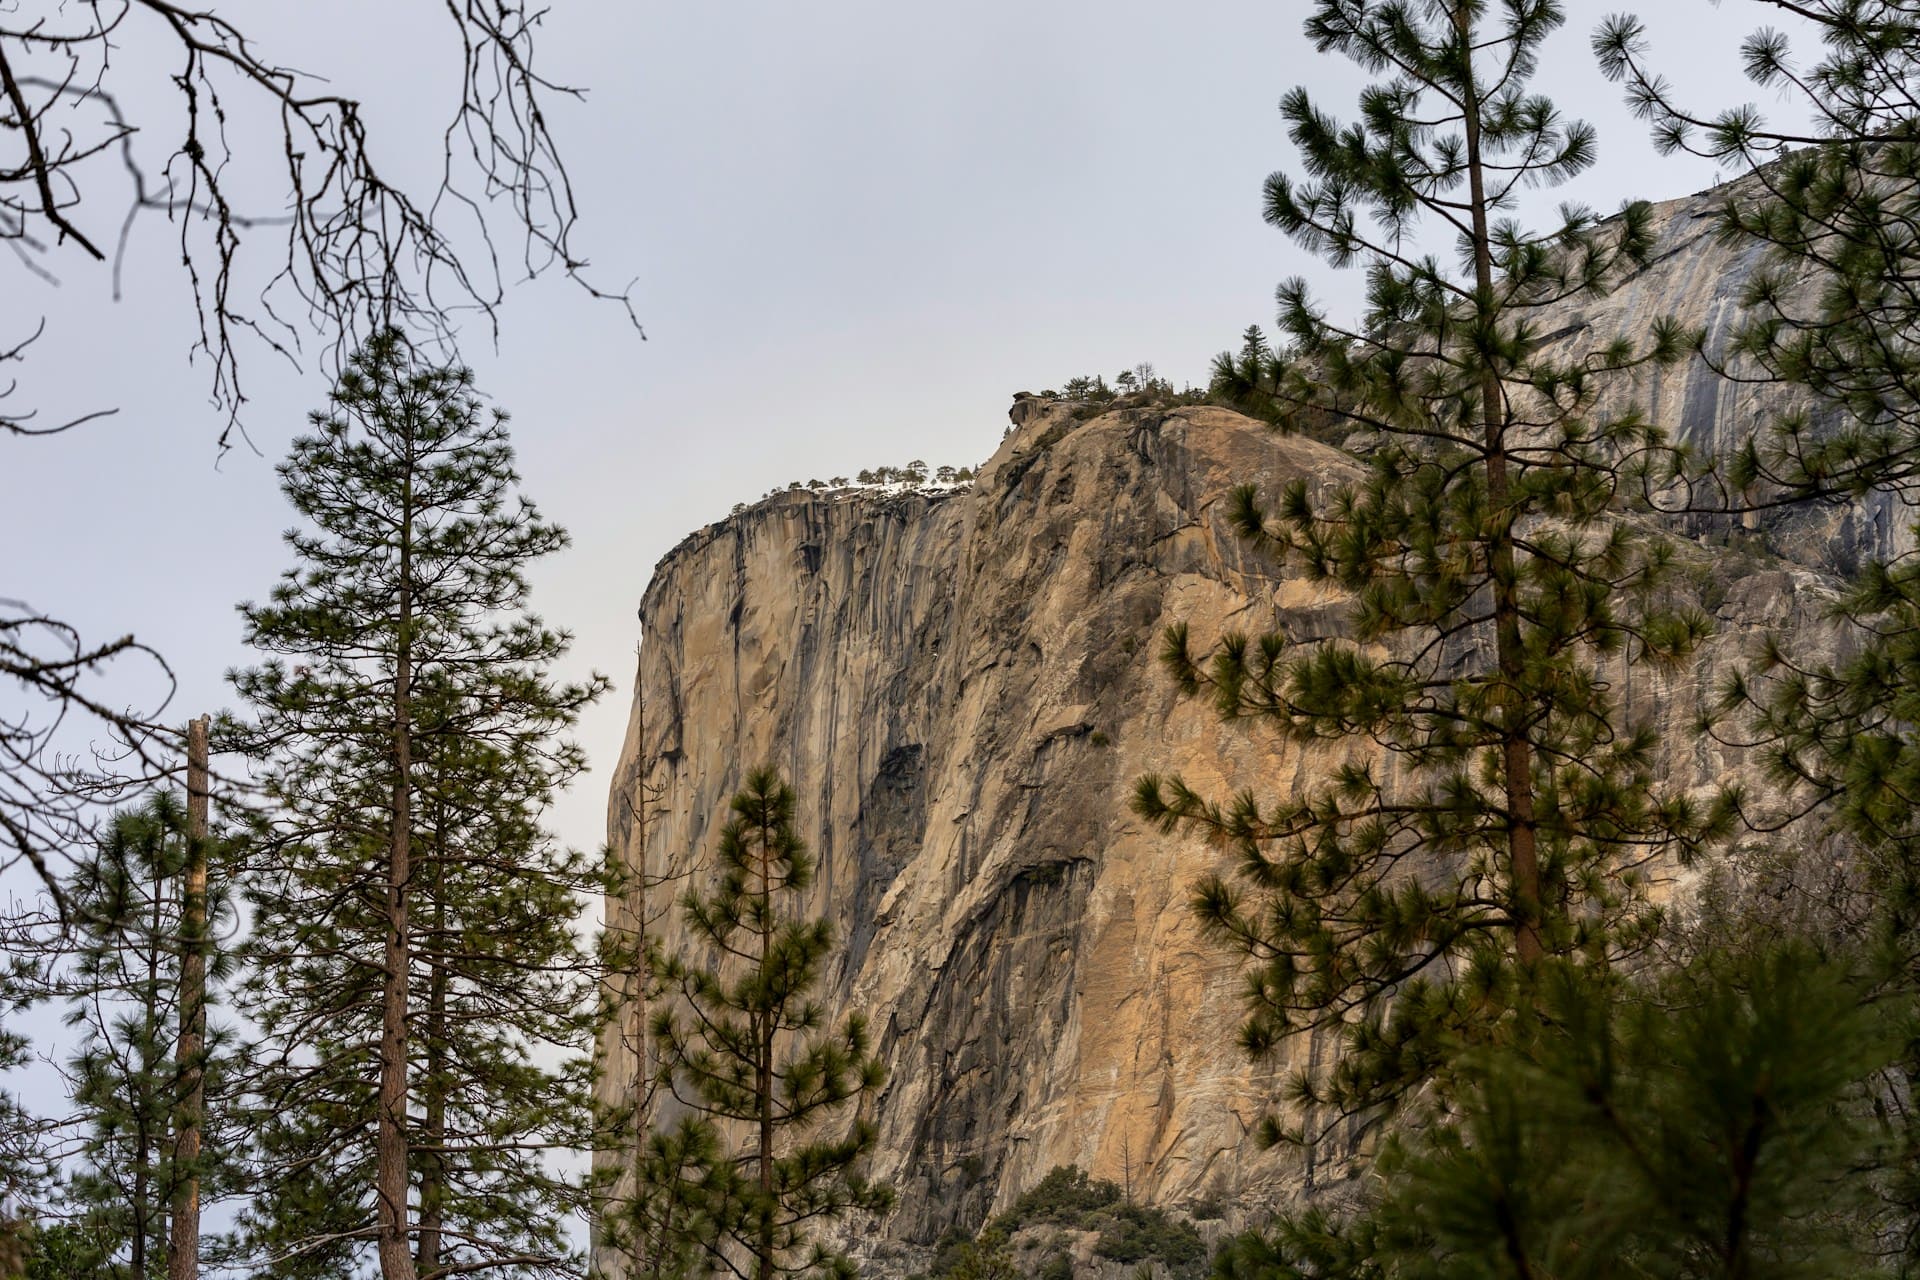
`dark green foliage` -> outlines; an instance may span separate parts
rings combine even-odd
[[[1865,644],[1851,657],[1838,661],[1800,659],[1777,641],[1766,646],[1756,675],[1729,681],[1724,708],[1743,715],[1760,743],[1760,757],[1796,809],[1825,818],[1829,861],[1845,865],[1846,889],[1860,898],[1843,927],[1874,939],[1878,975],[1887,990],[1910,998],[1920,991],[1920,825],[1913,799],[1920,781],[1920,744],[1912,728],[1920,722],[1920,566],[1871,562],[1863,567],[1835,612],[1866,627]],[[1887,1189],[1908,1265],[1920,1264],[1920,1127],[1904,1107],[1888,1108],[1898,1144]],[[1897,1064],[1898,1096],[1911,1097],[1920,1080],[1919,1041],[1909,1044]],[[1794,885],[1796,897],[1809,897],[1808,890]]]
[[[1173,1219],[1163,1211],[1133,1204],[1119,1204],[1107,1210],[1100,1225],[1096,1251],[1100,1256],[1123,1264],[1148,1262],[1157,1264],[1168,1275],[1185,1280],[1189,1277],[1197,1278],[1204,1273],[1208,1252],[1197,1231],[1190,1223]]]
[[[977,1239],[957,1238],[939,1251],[931,1275],[934,1280],[1022,1280],[1022,1274],[1009,1248],[1006,1236],[988,1230]]]
[[[956,1225],[948,1228],[934,1244],[934,1253],[929,1274],[934,1277],[946,1276],[959,1262],[965,1250],[973,1248],[976,1244],[975,1239]]]
[[[1802,662],[1776,642],[1764,651],[1757,681],[1737,679],[1725,691],[1726,710],[1751,710],[1765,736],[1764,755],[1773,773],[1812,806],[1828,808],[1840,824],[1888,869],[1920,866],[1920,822],[1913,805],[1920,786],[1920,746],[1910,728],[1920,722],[1920,566],[1868,563],[1834,613],[1867,625],[1871,640],[1860,653],[1838,662]]]
[[[1214,1256],[1212,1275],[1217,1280],[1385,1280],[1390,1273],[1377,1243],[1377,1225],[1369,1218],[1337,1219],[1315,1209],[1282,1216],[1262,1231],[1248,1232],[1224,1242]]]
[[[661,1239],[655,1255],[671,1263],[689,1246],[705,1252],[706,1265],[768,1280],[775,1275],[850,1276],[852,1265],[818,1238],[819,1226],[854,1211],[881,1212],[892,1202],[889,1189],[869,1183],[860,1169],[875,1140],[875,1125],[862,1112],[883,1082],[882,1067],[871,1054],[865,1019],[856,1013],[832,1025],[817,994],[835,945],[831,924],[799,911],[813,878],[814,860],[794,828],[795,794],[770,767],[754,770],[731,802],[732,817],[720,834],[716,884],[685,893],[681,912],[693,945],[685,953],[653,953],[649,958],[661,997],[650,1023],[664,1091],[693,1115],[670,1136],[653,1137],[634,1200],[635,1240]],[[668,1210],[677,1200],[686,1230],[668,1226]]]
[[[1239,349],[1216,356],[1207,396],[1210,400],[1314,440],[1338,447],[1364,425],[1348,419],[1346,398],[1306,397],[1289,394],[1281,375],[1286,363],[1260,326],[1251,324],[1243,333]]]
[[[1079,1166],[1058,1166],[1048,1172],[1041,1181],[1017,1198],[1014,1204],[991,1224],[1007,1236],[1027,1225],[1042,1224],[1084,1227],[1096,1213],[1121,1202],[1121,1188],[1113,1182],[1093,1179]]]
[[[250,1091],[262,1157],[257,1195],[242,1224],[263,1276],[331,1278],[355,1270],[375,1228],[381,1085],[397,1081],[403,1108],[396,1124],[409,1204],[400,1231],[420,1273],[479,1268],[498,1278],[578,1274],[584,1264],[568,1239],[567,1216],[585,1208],[585,1191],[554,1159],[589,1144],[588,1062],[595,1022],[593,968],[574,926],[581,897],[604,887],[598,860],[557,847],[539,824],[552,795],[585,767],[581,752],[562,737],[606,681],[559,682],[550,673],[569,641],[527,611],[527,567],[566,545],[566,535],[518,495],[504,416],[481,406],[468,372],[424,363],[392,332],[362,350],[281,470],[284,490],[305,524],[286,535],[297,561],[265,603],[243,606],[248,641],[269,660],[232,678],[258,722],[224,728],[233,744],[257,753],[268,808],[248,847],[247,1009],[264,1037]],[[397,1043],[385,1000],[392,994],[405,1012]]]
[[[1163,658],[1184,691],[1300,744],[1320,782],[1295,798],[1205,797],[1175,778],[1142,778],[1133,809],[1164,828],[1194,827],[1235,855],[1234,874],[1204,881],[1193,904],[1211,933],[1250,961],[1244,1047],[1257,1056],[1310,1027],[1338,1033],[1334,1067],[1290,1081],[1291,1097],[1322,1126],[1389,1107],[1442,1069],[1462,1046],[1494,1038],[1527,997],[1527,970],[1549,955],[1603,964],[1644,944],[1649,918],[1643,869],[1660,858],[1685,858],[1726,831],[1731,815],[1657,782],[1653,732],[1629,721],[1615,693],[1626,665],[1676,666],[1709,630],[1706,617],[1673,597],[1669,547],[1626,513],[1630,496],[1679,466],[1662,432],[1632,409],[1600,407],[1607,379],[1681,357],[1689,336],[1660,316],[1571,355],[1554,346],[1542,309],[1600,294],[1648,261],[1648,209],[1633,203],[1605,221],[1575,207],[1538,232],[1503,217],[1521,186],[1557,183],[1592,162],[1594,135],[1527,87],[1540,42],[1563,21],[1551,0],[1427,4],[1388,0],[1320,0],[1306,26],[1316,49],[1343,54],[1382,78],[1362,92],[1356,122],[1337,122],[1296,89],[1281,104],[1307,175],[1268,179],[1266,219],[1336,265],[1366,268],[1367,309],[1358,323],[1336,324],[1294,279],[1280,286],[1280,348],[1255,329],[1216,363],[1215,393],[1291,429],[1369,436],[1366,478],[1350,483],[1296,482],[1269,504],[1250,487],[1231,495],[1239,532],[1291,572],[1347,593],[1353,602],[1344,634],[1226,635],[1211,653],[1196,652],[1184,626],[1169,630]],[[1313,1134],[1274,1117],[1263,1132],[1269,1140]],[[1422,234],[1454,244],[1452,261],[1419,249]]]
[[[28,1236],[22,1280],[124,1280],[128,1272],[109,1261],[117,1247],[124,1243],[124,1237],[95,1221],[44,1223],[33,1228]],[[0,1276],[11,1275],[4,1266],[0,1266]],[[164,1271],[153,1271],[153,1275],[163,1275]]]
[[[1723,237],[1765,253],[1742,298],[1741,324],[1722,359],[1741,377],[1766,379],[1801,394],[1793,410],[1758,426],[1716,473],[1726,505],[1751,509],[1807,501],[1911,503],[1920,468],[1920,163],[1920,13],[1903,0],[1812,0],[1795,8],[1797,37],[1769,26],[1746,38],[1742,51],[1750,80],[1808,112],[1812,130],[1773,128],[1753,106],[1698,112],[1682,101],[1683,90],[1651,71],[1645,31],[1633,17],[1614,17],[1594,35],[1604,70],[1626,85],[1630,103],[1651,122],[1658,146],[1704,154],[1749,171],[1754,179],[1730,190],[1718,217]],[[1835,616],[1859,624],[1839,661],[1809,657],[1780,642],[1769,643],[1754,671],[1728,683],[1723,711],[1747,720],[1782,796],[1781,810],[1819,820],[1860,890],[1873,898],[1883,980],[1895,991],[1920,992],[1920,837],[1913,801],[1920,768],[1913,746],[1920,691],[1920,572],[1903,559],[1859,566]],[[1920,1256],[1920,1131],[1897,1105],[1901,1149],[1890,1186],[1902,1254],[1910,1270]],[[1906,1097],[1920,1084],[1920,1054],[1910,1048],[1896,1070]],[[1795,56],[1794,38],[1817,38],[1817,53]]]
[[[1715,957],[1665,981],[1651,998],[1613,1001],[1573,978],[1556,984],[1546,1010],[1553,1023],[1528,1053],[1497,1056],[1476,1073],[1460,1127],[1436,1129],[1397,1155],[1386,1176],[1405,1180],[1389,1211],[1397,1226],[1483,1274],[1501,1274],[1509,1258],[1525,1256],[1541,1274],[1601,1276],[1627,1258],[1645,1273],[1723,1277],[1860,1275],[1867,1270],[1858,1235],[1868,1197],[1859,1168],[1871,1148],[1862,1083],[1895,1051],[1896,1032],[1880,1010],[1862,1002],[1839,970],[1806,947],[1784,947],[1723,968]]]
[[[1208,397],[1204,390],[1191,387],[1177,390],[1170,381],[1158,375],[1151,364],[1144,362],[1117,374],[1111,383],[1102,375],[1083,375],[1067,380],[1057,392],[1051,389],[1041,393],[1041,398],[1056,398],[1079,403],[1083,408],[1083,416],[1089,416],[1125,399],[1129,406],[1171,407],[1205,402]]]
[[[1770,27],[1756,32],[1742,46],[1747,73],[1756,85],[1790,97],[1811,114],[1814,136],[1772,128],[1752,105],[1700,113],[1680,100],[1681,90],[1650,69],[1648,41],[1639,20],[1623,15],[1604,23],[1593,39],[1604,70],[1627,86],[1629,101],[1651,124],[1662,149],[1691,151],[1749,169],[1757,179],[1731,191],[1720,212],[1720,230],[1729,240],[1764,248],[1764,266],[1746,287],[1742,324],[1727,356],[1740,370],[1804,392],[1802,406],[1820,410],[1817,428],[1802,411],[1762,424],[1722,467],[1730,502],[1748,508],[1814,500],[1853,500],[1873,490],[1907,495],[1920,470],[1920,239],[1914,231],[1920,207],[1920,14],[1901,0],[1814,0],[1794,7],[1805,32],[1821,41],[1818,59],[1798,66],[1788,34]],[[1725,709],[1756,713],[1776,776],[1810,807],[1831,805],[1843,829],[1875,851],[1911,848],[1914,759],[1908,745],[1920,700],[1912,683],[1920,671],[1920,579],[1910,565],[1868,563],[1835,613],[1867,625],[1862,654],[1843,663],[1802,662],[1777,645],[1766,652],[1756,680],[1732,684]]]
[[[847,477],[836,477],[828,481],[810,480],[804,483],[794,481],[783,489],[770,490],[763,497],[770,498],[780,493],[798,489],[815,491],[844,489],[853,483],[862,486],[901,486],[907,490],[919,490],[928,486],[930,480],[938,487],[962,485],[972,481],[976,472],[971,468],[942,465],[930,470],[926,462],[915,459],[903,467],[885,466],[860,470],[851,482]],[[736,504],[735,513],[745,509],[743,504]]]
[[[0,1089],[0,1247],[21,1246],[36,1214],[45,1207],[58,1171],[51,1123],[11,1090]],[[0,1015],[19,1014],[46,997],[48,977],[38,922],[8,919],[0,934]],[[0,1022],[0,1077],[28,1065],[34,1059],[32,1040]]]
[[[1111,1262],[1143,1265],[1175,1280],[1196,1280],[1205,1273],[1207,1250],[1196,1228],[1158,1208],[1125,1203],[1120,1185],[1092,1178],[1078,1166],[1057,1166],[972,1238],[955,1230],[942,1242],[929,1275],[936,1280],[947,1280],[1016,1274],[1011,1243],[1016,1233],[1029,1228],[1054,1228],[1097,1233],[1095,1254]],[[1071,1278],[1072,1261],[1061,1251],[1045,1256],[1039,1275]]]
[[[1642,987],[1611,984],[1559,963],[1542,976],[1540,1011],[1514,1046],[1473,1054],[1462,1067],[1454,1111],[1393,1140],[1379,1163],[1380,1196],[1364,1216],[1348,1222],[1304,1214],[1225,1250],[1215,1275],[1243,1280],[1349,1277],[1388,1280],[1623,1277],[1719,1280],[1876,1275],[1873,1179],[1872,1077],[1897,1051],[1912,1011],[1872,998],[1841,962],[1792,941],[1733,954],[1711,953]]]
[[[730,1216],[738,1211],[739,1191],[736,1171],[724,1151],[716,1127],[702,1118],[686,1117],[672,1128],[647,1134],[633,1172],[633,1185],[615,1211],[615,1220],[606,1224],[610,1243],[630,1258],[633,1280],[682,1280],[709,1274],[709,1244],[719,1239]]]

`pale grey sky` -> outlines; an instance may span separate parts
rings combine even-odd
[[[639,598],[656,559],[689,531],[778,484],[912,459],[973,465],[998,444],[1011,394],[1148,360],[1177,382],[1204,379],[1207,360],[1250,323],[1270,324],[1274,283],[1295,273],[1326,282],[1336,305],[1355,291],[1260,221],[1261,179],[1292,161],[1275,103],[1297,81],[1343,116],[1361,79],[1350,65],[1317,56],[1298,34],[1307,4],[1218,0],[916,4],[875,0],[648,2],[555,4],[542,34],[546,70],[592,90],[556,120],[583,212],[582,243],[608,282],[628,280],[649,341],[557,279],[512,291],[497,352],[473,332],[467,353],[487,394],[512,413],[527,493],[574,533],[574,549],[537,572],[536,606],[578,636],[573,666],[603,670],[620,685],[580,728],[596,770],[558,807],[558,831],[579,846],[602,840],[606,777],[625,729]],[[165,653],[181,681],[173,718],[231,704],[223,671],[245,661],[234,603],[264,594],[289,560],[277,534],[289,520],[271,469],[327,386],[254,352],[247,424],[260,456],[240,448],[218,463],[204,368],[186,367],[192,319],[165,225],[140,228],[122,302],[112,303],[106,271],[66,258],[57,291],[0,262],[8,324],[47,311],[52,329],[22,374],[22,393],[51,410],[121,405],[120,415],[62,438],[0,443],[0,595],[20,596],[101,636],[132,630]],[[235,5],[266,50],[361,96],[400,164],[432,156],[446,109],[439,5],[390,0]],[[1587,33],[1617,3],[1570,3],[1570,22],[1549,47],[1539,85],[1601,127],[1601,165],[1552,198],[1611,208],[1628,196],[1669,197],[1708,186],[1714,175],[1698,162],[1657,159],[1590,61]],[[1724,105],[1753,96],[1738,74],[1737,39],[1769,16],[1759,3],[1641,0],[1663,65],[1696,101]]]

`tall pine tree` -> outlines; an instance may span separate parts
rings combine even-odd
[[[1266,184],[1266,219],[1337,266],[1365,267],[1367,312],[1348,327],[1328,318],[1298,279],[1280,286],[1280,350],[1255,335],[1216,363],[1216,392],[1292,430],[1365,432],[1366,480],[1321,491],[1296,481],[1269,512],[1251,488],[1233,495],[1240,532],[1293,571],[1351,593],[1350,626],[1341,634],[1226,636],[1211,655],[1195,654],[1184,626],[1171,629],[1164,656],[1183,688],[1316,751],[1326,779],[1298,800],[1209,799],[1175,779],[1142,778],[1134,809],[1164,827],[1195,826],[1239,855],[1236,875],[1204,882],[1195,905],[1207,927],[1251,961],[1245,1045],[1258,1055],[1302,1029],[1332,1029],[1342,1041],[1331,1071],[1294,1080],[1296,1099],[1343,1116],[1371,1113],[1442,1068],[1460,1046],[1495,1034],[1543,957],[1599,958],[1634,944],[1644,912],[1643,869],[1663,855],[1686,853],[1725,822],[1656,784],[1654,734],[1628,722],[1616,697],[1618,664],[1678,661],[1706,632],[1704,616],[1667,600],[1668,548],[1624,513],[1630,494],[1674,465],[1662,433],[1632,410],[1600,406],[1607,378],[1681,356],[1687,334],[1662,317],[1574,354],[1553,347],[1545,310],[1599,295],[1648,259],[1647,209],[1632,203],[1606,222],[1571,207],[1541,231],[1510,216],[1520,191],[1577,175],[1594,157],[1593,133],[1528,88],[1540,44],[1564,19],[1555,0],[1319,0],[1305,28],[1316,49],[1341,53],[1382,78],[1362,93],[1355,123],[1334,121],[1297,88],[1281,104],[1309,178],[1277,173]],[[1450,258],[1421,250],[1422,235],[1451,244]]]
[[[580,751],[562,738],[605,681],[561,682],[550,673],[569,640],[526,611],[528,565],[566,545],[566,536],[518,496],[504,416],[481,406],[468,371],[427,364],[390,332],[355,355],[333,398],[281,469],[284,490],[307,525],[286,535],[298,561],[264,604],[243,606],[249,643],[274,657],[233,677],[257,722],[232,730],[259,754],[268,810],[249,851],[249,1009],[265,1041],[253,1091],[263,1153],[260,1194],[244,1223],[261,1275],[316,1277],[350,1273],[371,1247],[383,1280],[425,1280],[483,1270],[496,1276],[565,1276],[582,1270],[566,1226],[585,1194],[554,1157],[584,1148],[591,1123],[586,1073],[594,1019],[591,960],[574,928],[582,895],[603,887],[597,862],[557,847],[539,823],[551,795],[584,767]]]
[[[721,831],[717,883],[683,897],[683,918],[690,945],[681,953],[656,949],[652,960],[663,994],[650,1027],[664,1090],[690,1115],[648,1142],[632,1207],[634,1244],[650,1252],[640,1260],[647,1274],[678,1275],[688,1244],[700,1247],[706,1268],[760,1280],[783,1276],[852,1276],[852,1265],[820,1238],[819,1227],[854,1210],[881,1211],[892,1201],[889,1190],[866,1181],[860,1166],[873,1147],[876,1127],[859,1109],[870,1101],[884,1079],[860,1014],[832,1025],[816,993],[835,943],[829,922],[799,913],[799,902],[812,883],[814,860],[794,827],[795,794],[770,767],[754,770],[731,802],[732,818]]]

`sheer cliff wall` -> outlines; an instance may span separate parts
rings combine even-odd
[[[1075,1163],[1162,1206],[1214,1200],[1255,1209],[1344,1176],[1350,1154],[1333,1145],[1313,1157],[1256,1150],[1247,1133],[1289,1064],[1249,1065],[1235,1046],[1241,976],[1235,958],[1202,939],[1187,904],[1191,882],[1222,855],[1192,838],[1149,831],[1126,810],[1131,783],[1142,772],[1178,772],[1202,790],[1300,794],[1326,760],[1217,718],[1204,703],[1181,699],[1156,663],[1162,628],[1184,620],[1201,644],[1226,631],[1325,630],[1338,623],[1340,600],[1251,558],[1226,525],[1226,494],[1249,480],[1271,493],[1296,476],[1321,484],[1358,475],[1359,463],[1342,449],[1271,431],[1218,407],[1120,409],[1093,416],[1074,404],[1020,398],[1013,430],[972,486],[947,493],[788,492],[697,532],[663,558],[644,594],[633,717],[609,798],[615,856],[665,887],[609,906],[616,924],[647,918],[672,938],[674,876],[709,864],[728,799],[750,767],[772,762],[791,780],[820,870],[811,905],[833,918],[844,945],[827,999],[868,1014],[889,1079],[873,1113],[881,1135],[871,1174],[895,1185],[900,1202],[874,1240],[927,1243],[949,1225],[975,1226],[1057,1165]],[[1626,677],[1626,702],[1661,725],[1675,773],[1704,782],[1747,768],[1735,753],[1694,733],[1693,722],[1726,663],[1762,630],[1817,631],[1837,567],[1900,542],[1893,515],[1873,504],[1786,514],[1758,531],[1768,550],[1733,558],[1700,546],[1697,578],[1722,627],[1700,669],[1672,677]],[[1565,316],[1559,342],[1597,345],[1663,311],[1704,326],[1721,342],[1751,256],[1717,246],[1706,229],[1713,193],[1661,207],[1661,261],[1611,298]],[[1644,379],[1633,394],[1668,429],[1704,445],[1723,443],[1780,405],[1695,363]],[[631,1008],[607,1038],[604,1091],[618,1097],[637,1077],[638,1015]]]

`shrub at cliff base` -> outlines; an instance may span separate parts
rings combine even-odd
[[[930,1280],[991,1280],[1028,1275],[1022,1266],[1035,1264],[1031,1255],[1038,1254],[1036,1274],[1049,1280],[1072,1280],[1074,1269],[1064,1236],[1068,1232],[1096,1233],[1095,1256],[1119,1264],[1141,1264],[1143,1271],[1174,1280],[1198,1280],[1207,1273],[1207,1248],[1195,1228],[1160,1209],[1125,1202],[1119,1185],[1092,1178],[1077,1166],[1058,1166],[972,1238],[955,1229],[942,1240],[928,1275]]]

